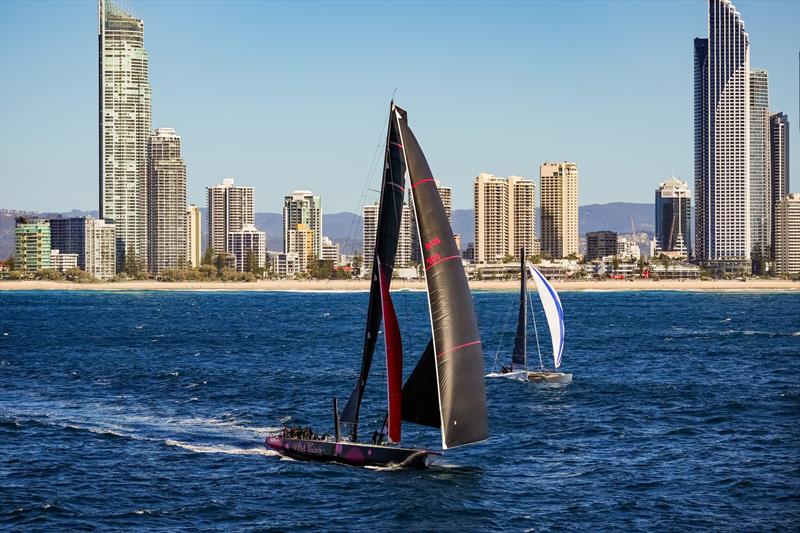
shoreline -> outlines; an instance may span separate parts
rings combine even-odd
[[[199,281],[177,282],[142,281],[79,283],[63,281],[29,280],[2,280],[0,284],[0,291],[50,291],[54,290],[79,291],[246,291],[305,292],[356,292],[369,290],[369,280],[259,280],[255,282],[205,282]],[[710,280],[706,281],[694,280],[571,280],[551,282],[558,292],[603,291],[621,292],[628,291],[686,291],[729,292],[800,291],[800,282],[787,280]],[[503,281],[470,281],[471,291],[519,291],[519,280]],[[425,287],[424,281],[393,280],[392,291],[415,290],[423,291]]]

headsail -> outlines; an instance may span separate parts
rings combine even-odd
[[[388,128],[380,202],[374,254],[372,258],[363,258],[372,264],[371,282],[361,368],[357,383],[341,415],[341,423],[351,424],[353,437],[357,437],[357,428],[360,406],[371,365],[382,316],[382,303],[380,283],[377,264],[379,260],[387,279],[391,280],[399,235],[403,204],[405,196],[405,181],[406,165],[395,117],[395,108],[392,103]]]
[[[517,364],[525,367],[526,363],[527,337],[527,272],[525,266],[525,248],[520,248],[520,296],[517,328],[515,338],[515,342],[512,354],[512,365]]]
[[[421,148],[407,124],[404,112],[398,108],[393,118],[399,130],[411,182],[420,246],[423,255],[432,333],[433,357],[437,380],[443,449],[484,440],[488,435],[484,373],[484,360],[473,302],[458,250],[434,179]]]
[[[400,442],[401,436],[401,400],[402,378],[403,352],[399,325],[389,290],[391,278],[387,274],[383,264],[378,261],[378,269],[382,303],[384,330],[384,340],[386,352],[388,402],[388,411],[387,422],[389,439],[393,442]]]
[[[544,310],[550,333],[553,352],[554,367],[559,368],[561,364],[561,357],[563,352],[564,340],[564,330],[563,309],[558,295],[554,289],[542,274],[534,266],[529,265],[531,275],[536,285],[538,294]]]

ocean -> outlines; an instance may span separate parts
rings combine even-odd
[[[562,293],[567,330],[562,370],[574,374],[570,386],[554,387],[496,379],[487,381],[490,440],[448,451],[426,470],[366,469],[285,459],[263,448],[264,435],[286,423],[332,432],[332,396],[344,403],[355,382],[361,353],[367,293],[241,292],[12,292],[0,292],[0,528],[16,531],[207,530],[274,531],[301,530],[530,531],[796,531],[800,522],[800,293],[601,292]],[[488,371],[508,362],[513,341],[516,293],[480,292],[474,294]],[[407,376],[429,337],[425,293],[399,292],[393,295],[403,333]],[[381,342],[362,408],[362,434],[369,435],[382,420],[386,396]],[[404,426],[404,445],[436,446],[440,441],[436,430]],[[539,333],[547,364],[546,335]]]

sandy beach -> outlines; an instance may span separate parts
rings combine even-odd
[[[178,291],[366,291],[370,286],[368,280],[260,280],[256,282],[176,282],[140,281],[93,283],[77,283],[62,281],[35,281],[31,280],[13,281],[0,281],[0,291],[60,290],[121,291],[146,291],[155,290]],[[557,291],[640,291],[675,290],[700,291],[800,291],[800,282],[784,280],[750,280],[746,281],[724,280],[701,281],[697,280],[605,280],[601,281],[558,281],[553,283]],[[518,291],[518,281],[473,281],[469,283],[472,290],[503,291]],[[424,281],[393,280],[393,290],[424,290]]]

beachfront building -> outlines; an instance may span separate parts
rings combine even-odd
[[[768,90],[768,71],[761,69],[751,69],[749,77],[750,89],[750,214],[751,236],[751,253],[754,269],[760,269],[760,261],[768,258],[771,248],[771,217],[772,209],[770,179],[770,120]]]
[[[792,193],[783,197],[775,208],[776,215],[775,238],[775,253],[774,270],[777,275],[796,276],[800,273],[800,193]]]
[[[201,262],[201,213],[199,208],[196,204],[192,204],[186,207],[186,264],[194,268],[200,267]]]
[[[181,155],[181,139],[172,128],[157,128],[148,143],[148,256],[148,271],[157,274],[168,269],[178,268],[188,264],[186,200],[186,167]]]
[[[535,183],[522,177],[511,176],[507,179],[482,172],[474,179],[474,225],[475,231],[474,254],[476,263],[494,263],[503,261],[508,256],[519,260],[519,250],[524,247],[527,255],[534,255],[539,252],[536,238],[535,209]]]
[[[310,231],[312,236],[311,249],[308,257],[320,258],[322,254],[322,220],[321,197],[313,195],[312,191],[300,190],[284,197],[283,220],[284,252],[288,253],[294,251],[289,249],[288,244],[290,237],[289,232],[297,230],[300,224]]]
[[[50,264],[52,269],[62,272],[72,268],[78,268],[78,254],[72,253],[62,253],[57,249],[51,249],[51,259]]]
[[[297,224],[296,228],[288,230],[285,237],[284,248],[284,252],[288,254],[294,254],[296,258],[296,272],[306,272],[311,261],[318,257],[314,252],[314,234],[312,230],[304,224]]]
[[[367,272],[371,270],[376,240],[379,210],[378,202],[371,205],[364,205],[362,211],[362,239],[363,271]]]
[[[77,254],[77,267],[99,279],[106,280],[114,278],[117,271],[117,247],[119,243],[116,238],[116,225],[106,221],[88,217],[54,218],[50,220],[52,248],[58,249],[61,254]]]
[[[785,196],[789,194],[790,175],[789,170],[789,124],[788,117],[783,113],[775,113],[770,116],[770,180],[771,202],[771,224],[774,238],[774,234],[778,205]]]
[[[552,163],[546,162],[540,166],[541,206],[541,253],[555,259],[564,258],[579,252],[578,217],[578,205],[579,177],[577,165],[571,162]]]
[[[691,193],[687,183],[672,177],[664,182],[660,183],[655,192],[655,235],[661,251],[668,252],[674,252],[683,257],[688,257],[691,246],[690,228],[691,218]]]
[[[255,224],[254,207],[254,188],[247,186],[234,186],[234,178],[226,178],[218,185],[207,188],[208,245],[217,253],[230,253],[227,247],[229,233],[239,231],[247,224]]]
[[[50,224],[48,220],[19,217],[16,221],[15,232],[15,270],[26,272],[33,272],[51,268],[51,241]]]
[[[595,231],[586,233],[587,252],[585,260],[590,260],[600,259],[604,257],[617,255],[617,251],[618,233],[611,231],[606,230],[602,231]]]
[[[322,250],[322,255],[321,259],[324,261],[332,261],[334,265],[338,265],[341,257],[339,244],[335,243],[328,237],[324,235],[323,239]]]
[[[695,225],[695,256],[702,265],[719,275],[751,272],[751,225],[750,164],[751,142],[750,117],[750,67],[749,38],[742,18],[729,0],[708,0],[708,38],[694,39],[694,83]]]
[[[253,224],[246,224],[239,230],[228,233],[227,253],[234,258],[236,270],[240,272],[253,272],[255,268],[263,269],[266,265],[266,259],[267,241],[265,232],[258,230]]]
[[[151,89],[148,78],[148,56],[144,46],[143,21],[126,12],[109,0],[100,0],[99,15],[99,218],[113,221],[119,242],[117,259],[120,269],[126,261],[135,261],[144,267],[147,263],[147,147],[151,129]]]

